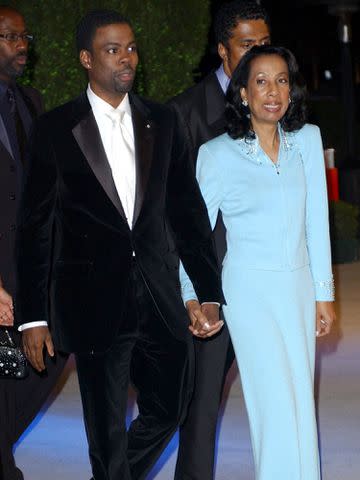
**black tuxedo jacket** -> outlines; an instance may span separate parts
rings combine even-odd
[[[225,112],[225,96],[215,73],[216,72],[212,72],[200,82],[169,101],[169,104],[174,108],[185,131],[188,147],[190,150],[195,165],[199,147],[204,143],[224,133],[226,125]],[[225,228],[222,221],[222,217],[220,212],[214,232],[217,254],[219,262],[223,260],[226,250]]]
[[[15,292],[15,270],[14,253],[16,222],[16,215],[20,198],[23,168],[22,163],[9,152],[4,143],[0,139],[0,276],[3,282],[4,287],[12,296]],[[29,132],[32,120],[43,112],[43,104],[41,95],[38,91],[30,87],[24,87],[18,86],[17,91],[22,97],[29,114],[28,119],[23,119],[25,133]],[[5,129],[5,124],[0,127]]]
[[[134,95],[130,96],[134,128],[136,165],[136,193],[133,228],[129,228],[112,176],[96,122],[85,92],[78,98],[40,117],[30,143],[30,158],[20,214],[17,248],[18,284],[16,306],[16,323],[44,320],[49,322],[56,345],[60,350],[77,352],[100,351],[107,349],[119,328],[126,328],[126,323],[133,319],[121,318],[134,251],[145,282],[163,320],[178,339],[185,338],[189,321],[180,296],[177,256],[169,249],[168,223],[174,233],[177,249],[201,301],[217,301],[223,304],[223,299],[210,225],[205,206],[196,181],[184,139],[175,114],[170,108],[143,100]]]
[[[199,147],[204,143],[224,133],[226,124],[225,117],[225,96],[214,71],[200,82],[169,101],[169,104],[174,107],[185,129],[187,136],[187,140],[195,162]]]

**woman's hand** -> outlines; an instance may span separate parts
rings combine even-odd
[[[0,288],[0,326],[12,326],[14,321],[13,310],[13,305],[12,298],[1,285]]]
[[[316,336],[319,337],[326,335],[330,332],[333,323],[336,319],[336,316],[334,306],[334,302],[326,301],[316,301]]]
[[[202,307],[197,300],[190,300],[186,302],[186,306],[190,321],[189,329],[193,335],[202,338],[211,337],[220,331],[224,322],[219,319],[219,307],[214,304],[204,304]]]

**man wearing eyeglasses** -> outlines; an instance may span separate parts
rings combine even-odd
[[[10,7],[0,6],[0,343],[5,341],[4,327],[8,327],[12,337],[18,342],[18,334],[13,328],[13,310],[12,297],[15,292],[14,264],[13,260],[16,223],[16,212],[20,194],[23,169],[26,164],[25,152],[27,139],[33,119],[43,111],[43,103],[40,93],[31,87],[24,87],[16,84],[16,79],[22,75],[26,64],[29,44],[33,37],[27,32],[24,19],[18,11]],[[65,363],[65,357],[57,356],[56,360],[47,360],[47,376],[40,376],[32,370],[27,378],[20,380],[0,379],[0,480],[23,480],[22,472],[16,467],[12,449],[14,444],[32,420],[52,389]]]

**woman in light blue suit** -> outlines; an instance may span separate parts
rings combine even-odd
[[[228,132],[203,145],[200,149],[197,164],[197,176],[213,227],[220,209],[227,232],[227,253],[223,265],[223,288],[227,304],[223,308],[237,358],[250,425],[257,480],[320,480],[320,473],[313,391],[315,338],[329,332],[335,316],[333,306],[334,295],[329,236],[327,196],[322,143],[319,130],[315,125],[305,124],[305,87],[301,86],[296,61],[289,51],[281,47],[262,46],[251,49],[242,60],[233,75],[228,94]],[[190,311],[197,303],[191,283],[182,268],[181,277],[183,297]]]

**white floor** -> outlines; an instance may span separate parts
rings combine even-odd
[[[339,312],[339,322],[330,337],[319,341],[317,386],[319,410],[319,424],[323,470],[323,480],[360,480],[360,263],[337,266],[337,305]],[[26,480],[89,480],[91,475],[87,455],[76,374],[70,364],[62,383],[52,399],[17,445],[16,454],[17,464],[24,470]],[[254,480],[253,469],[247,421],[239,381],[234,368],[228,381],[220,423],[216,480]],[[177,442],[175,437],[150,476],[149,480],[172,480]],[[129,412],[134,411],[132,398],[129,407]]]

